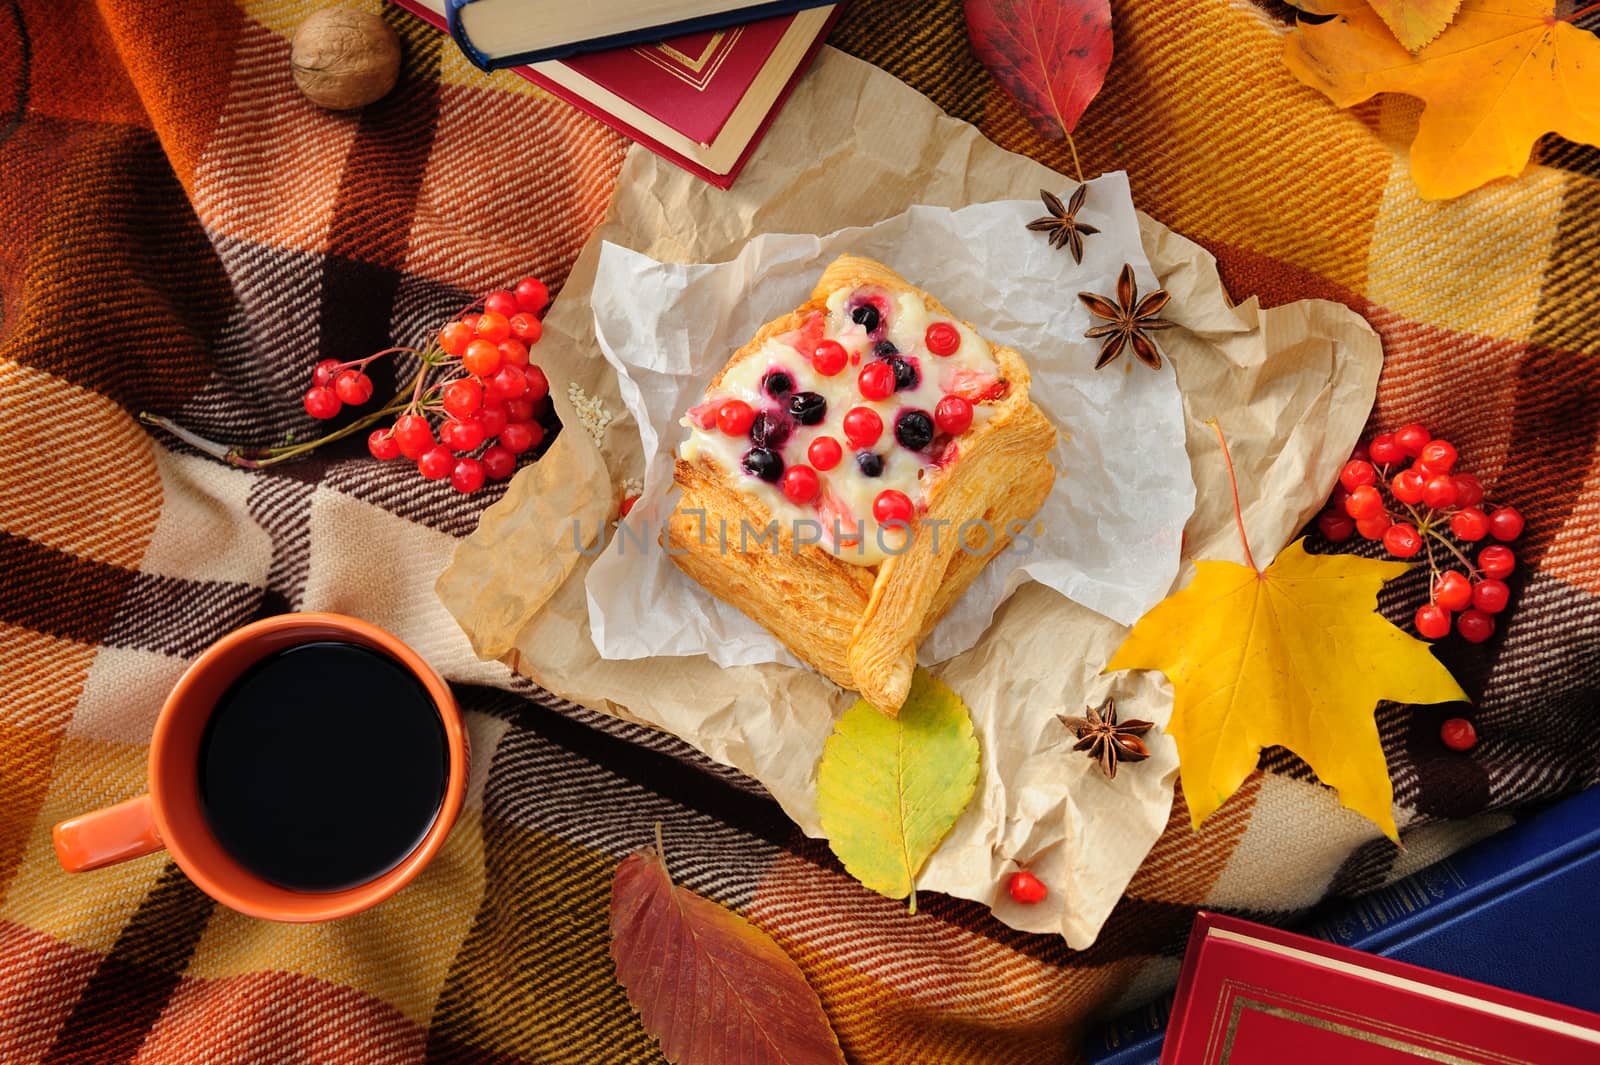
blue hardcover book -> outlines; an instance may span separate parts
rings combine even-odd
[[[1600,1009],[1600,854],[1600,786],[1561,801],[1475,845],[1366,896],[1298,931],[1324,940],[1591,1011]],[[1171,1005],[1170,996],[1117,1019],[1091,1037],[1083,1049],[1090,1065],[1158,1065]]]
[[[838,2],[834,0],[576,0],[447,0],[446,15],[449,32],[465,55],[480,68],[487,70],[565,59],[579,53],[629,47],[693,33],[709,32]]]

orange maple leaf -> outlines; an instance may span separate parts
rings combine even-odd
[[[1402,92],[1426,101],[1411,152],[1411,173],[1423,198],[1452,198],[1500,177],[1516,176],[1526,167],[1534,142],[1551,131],[1579,143],[1600,145],[1600,38],[1573,25],[1571,19],[1594,9],[1595,4],[1563,19],[1555,16],[1555,0],[1464,0],[1455,21],[1434,41],[1412,56],[1364,0],[1315,0],[1319,10],[1338,16],[1324,24],[1300,24],[1287,40],[1284,59],[1295,77],[1347,108],[1383,91]]]
[[[1434,40],[1452,22],[1463,0],[1365,0],[1408,50],[1415,52]],[[1307,13],[1333,15],[1341,14],[1349,5],[1341,0],[1295,0],[1294,6]]]

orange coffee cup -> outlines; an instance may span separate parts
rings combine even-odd
[[[165,701],[157,719],[148,760],[148,792],[130,800],[59,823],[53,829],[54,846],[62,866],[69,872],[85,871],[166,849],[186,875],[203,891],[222,904],[251,916],[287,922],[321,921],[346,916],[377,904],[407,885],[440,850],[464,802],[468,771],[468,745],[460,714],[447,684],[418,654],[391,634],[358,619],[330,613],[297,613],[269,617],[233,631],[208,648],[187,669]],[[235,860],[214,837],[202,809],[198,768],[204,727],[220,698],[252,666],[277,652],[314,641],[335,641],[362,646],[385,655],[413,674],[428,692],[443,724],[448,757],[444,797],[430,828],[410,853],[388,871],[354,887],[324,892],[298,891],[262,879]]]

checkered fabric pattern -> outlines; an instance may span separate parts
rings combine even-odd
[[[661,1059],[611,979],[605,921],[610,870],[662,822],[677,876],[776,935],[814,982],[852,1062],[1022,1064],[1067,1061],[1084,1026],[1171,983],[1193,911],[1201,905],[1286,923],[1333,893],[1359,892],[1460,844],[1465,816],[1557,796],[1600,781],[1595,714],[1600,685],[1600,284],[1600,151],[1552,141],[1526,176],[1445,204],[1420,201],[1406,171],[1416,105],[1391,97],[1346,114],[1292,80],[1279,59],[1289,9],[1267,0],[1114,0],[1118,55],[1076,138],[1084,170],[1127,169],[1140,207],[1215,252],[1229,290],[1274,304],[1310,296],[1339,300],[1371,319],[1388,351],[1374,424],[1424,420],[1457,443],[1497,499],[1516,501],[1528,518],[1513,614],[1490,644],[1440,651],[1475,698],[1480,745],[1465,757],[1439,746],[1439,710],[1379,709],[1408,852],[1377,842],[1290,755],[1272,751],[1238,795],[1195,834],[1182,803],[1092,950],[1007,930],[974,904],[927,895],[917,916],[860,888],[751,783],[665,737],[551,699],[497,664],[479,662],[432,592],[434,578],[485,502],[366,458],[357,442],[260,474],[229,468],[140,427],[135,411],[159,411],[209,436],[257,446],[313,430],[298,401],[312,362],[414,340],[473,294],[531,272],[557,286],[606,204],[627,143],[512,75],[481,76],[436,31],[385,7],[407,53],[400,88],[356,116],[319,112],[290,83],[287,41],[311,0],[10,0],[0,7],[0,908],[0,1063],[653,1062]],[[440,858],[407,890],[369,913],[316,927],[259,923],[212,904],[161,854],[75,877],[58,870],[49,841],[56,820],[139,793],[154,711],[188,660],[224,631],[290,609],[342,610],[397,632],[457,685],[477,754],[467,807]],[[1067,147],[1040,140],[970,54],[956,1],[854,0],[831,42],[900,76],[1002,145],[1071,172]],[[1421,596],[1415,579],[1385,593],[1395,618]]]

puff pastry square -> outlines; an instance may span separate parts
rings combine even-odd
[[[877,262],[846,254],[827,266],[806,304],[764,326],[726,364],[682,423],[690,432],[679,450],[674,477],[684,494],[662,533],[676,565],[708,590],[762,624],[799,658],[888,714],[897,713],[909,690],[918,644],[991,559],[1022,533],[1052,488],[1056,472],[1048,460],[1057,431],[1029,397],[1030,373],[1018,352],[992,344],[934,299]]]

